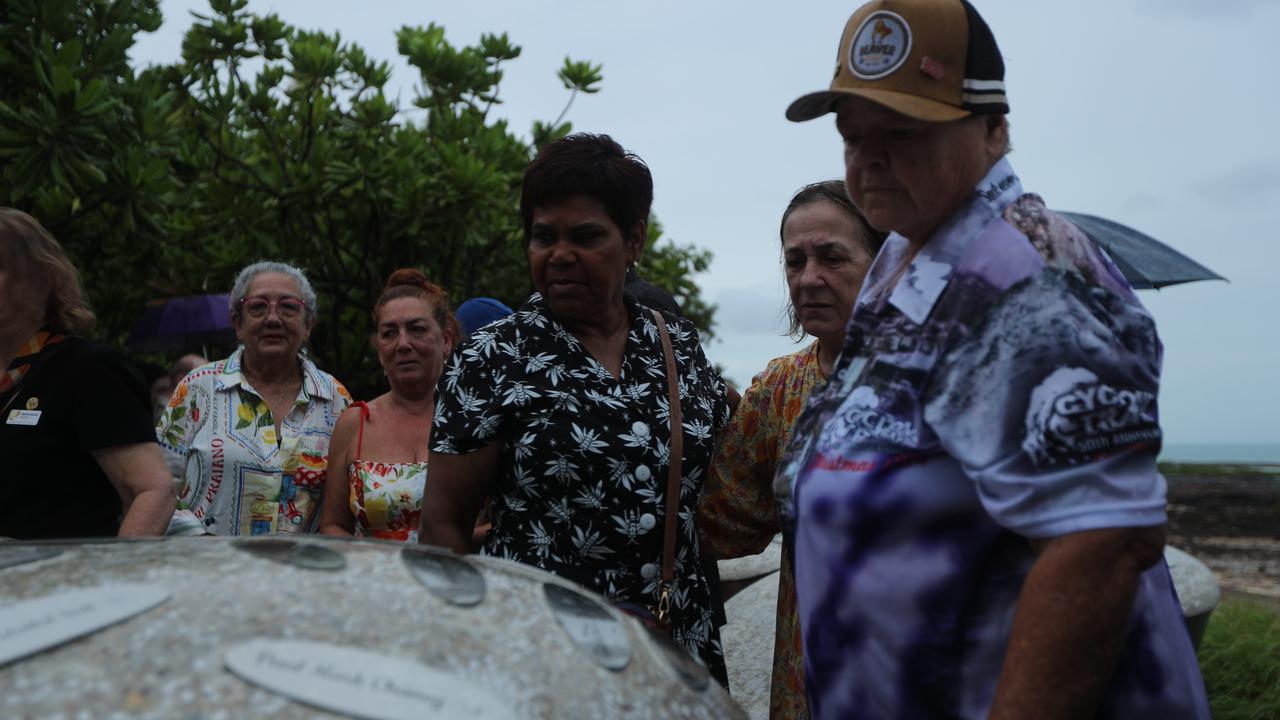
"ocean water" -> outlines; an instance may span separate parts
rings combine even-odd
[[[1269,443],[1265,444],[1165,444],[1158,459],[1163,462],[1242,464],[1280,464],[1280,443]]]

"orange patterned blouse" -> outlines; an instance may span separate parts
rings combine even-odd
[[[824,380],[818,361],[818,341],[799,352],[771,360],[765,370],[754,378],[724,432],[699,506],[698,519],[702,548],[719,560],[761,553],[782,528],[772,487],[775,469],[791,439],[792,429],[811,390]],[[797,611],[791,546],[788,539],[783,546],[779,585],[775,647],[770,702],[770,718],[808,718],[804,686],[802,639]]]

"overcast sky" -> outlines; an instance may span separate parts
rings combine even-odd
[[[1131,225],[1171,245],[1230,279],[1139,293],[1157,321],[1166,351],[1161,399],[1167,443],[1280,443],[1280,284],[1276,279],[1280,247],[1280,85],[1273,48],[1280,17],[1278,0],[1078,0],[1068,3],[974,0],[996,36],[1005,58],[1015,167],[1026,189],[1044,195],[1050,207],[1100,215]],[[533,119],[553,120],[568,97],[555,75],[565,56],[603,64],[603,91],[579,98],[568,115],[576,130],[607,132],[648,162],[655,177],[655,211],[670,238],[710,248],[716,259],[700,281],[705,295],[719,305],[717,339],[707,350],[741,386],[769,360],[798,348],[780,334],[784,290],[778,252],[777,222],[792,193],[805,183],[842,176],[841,144],[830,120],[788,123],[783,110],[799,94],[827,87],[842,27],[857,2],[701,2],[658,0],[625,3],[578,0],[409,1],[251,0],[249,8],[306,29],[335,30],[396,70],[387,92],[409,108],[418,78],[396,53],[394,31],[404,25],[442,24],[453,44],[472,44],[485,32],[507,32],[524,54],[505,68],[502,114],[526,137]],[[134,46],[135,62],[174,62],[193,9],[208,10],[205,1],[164,0],[165,25]]]

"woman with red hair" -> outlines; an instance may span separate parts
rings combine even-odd
[[[375,328],[372,341],[391,390],[368,403],[356,402],[337,420],[331,444],[326,489],[320,528],[322,534],[416,541],[427,469],[428,440],[435,410],[435,388],[445,360],[459,334],[446,293],[415,269],[400,269],[391,274],[373,312]]]

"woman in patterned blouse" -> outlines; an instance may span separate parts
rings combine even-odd
[[[344,387],[331,375],[320,370],[301,350],[315,325],[317,296],[301,269],[282,263],[262,260],[240,270],[230,295],[230,316],[240,345],[228,358],[196,368],[179,383],[156,429],[162,446],[185,459],[178,508],[167,532],[177,535],[257,535],[316,532],[330,439],[336,419],[352,400]]]
[[[401,269],[392,273],[372,313],[375,327],[372,342],[390,389],[372,401],[354,403],[338,419],[331,442],[327,481],[320,528],[322,535],[361,536],[414,542],[418,537],[422,497],[427,474],[428,443],[435,404],[436,385],[445,360],[459,334],[446,293],[415,269]]]
[[[652,179],[646,166],[606,135],[570,135],[544,148],[526,170],[520,201],[534,295],[513,315],[486,326],[452,354],[438,389],[430,457],[432,490],[424,500],[422,541],[469,552],[471,529],[483,497],[492,496],[492,527],[482,552],[530,564],[577,582],[618,602],[655,607],[661,578],[670,425],[664,353],[652,314],[623,290],[627,269],[642,253],[652,195]],[[713,439],[730,413],[724,382],[703,355],[695,328],[685,319],[663,315],[673,343],[683,417],[683,464],[671,613],[672,635],[725,683],[723,656],[712,618],[708,585],[700,567],[694,511],[713,450]]]
[[[771,360],[764,372],[754,378],[724,433],[698,512],[698,523],[704,550],[721,560],[760,553],[781,530],[772,484],[775,468],[790,439],[793,425],[812,387],[825,380],[842,345],[845,326],[865,275],[886,236],[871,228],[849,199],[842,181],[826,181],[801,188],[784,212],[780,229],[784,268],[789,294],[790,334],[798,340],[810,334],[818,339],[799,352]],[[770,709],[771,718],[807,717],[803,666],[790,543],[784,543],[779,585],[776,635]]]

